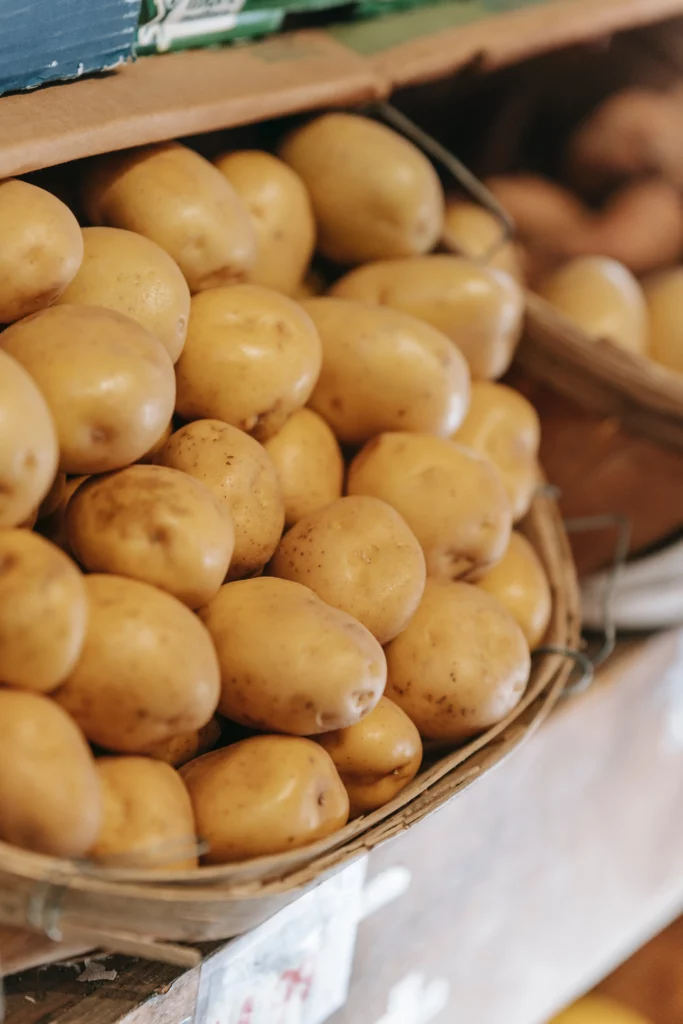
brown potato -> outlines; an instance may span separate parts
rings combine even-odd
[[[0,323],[12,322],[48,306],[61,294],[78,271],[83,255],[83,242],[79,225],[74,215],[60,199],[43,189],[17,179],[7,179],[0,183]]]
[[[143,456],[161,435],[172,414],[175,396],[173,368],[167,352],[156,338],[130,318],[105,308],[63,305],[46,309],[9,327],[0,337],[0,345],[29,372],[44,395],[56,424],[60,450],[60,468],[68,474],[100,473],[121,467]]]
[[[42,695],[0,688],[0,838],[21,847],[59,857],[83,857],[92,845],[100,825],[101,799],[94,759],[82,734],[73,720],[53,701]]]
[[[423,593],[426,573],[424,556],[419,543],[401,516],[388,504],[373,497],[351,496],[341,498],[299,521],[282,539],[270,566],[272,575],[308,586],[326,603],[347,613],[359,621],[384,645],[401,631],[415,612]]]
[[[650,328],[650,346],[649,353],[652,359],[678,373],[683,373],[683,318],[681,314],[683,299],[683,267],[675,267],[652,276],[644,285],[645,295],[648,308]]]
[[[502,558],[508,544],[512,523],[512,511],[500,473],[490,461],[475,452],[447,440],[422,434],[386,433],[369,442],[353,460],[349,469],[347,488],[348,494],[367,494],[387,502],[402,516],[423,547],[428,575],[444,580],[475,579],[485,570]]]
[[[286,526],[292,526],[300,519],[318,510],[341,496],[343,487],[344,465],[342,454],[333,432],[324,420],[311,409],[303,408],[294,413],[276,435],[265,442],[264,447],[275,467],[284,501]]]
[[[198,863],[194,816],[188,792],[178,773],[169,765],[151,758],[138,756],[102,757],[97,762],[97,772],[101,786],[103,810],[99,833],[89,852],[91,858],[111,867],[133,867],[143,869],[186,870],[196,867]]]
[[[287,580],[264,577],[227,584],[199,613],[214,641],[221,668],[221,696],[218,711],[236,722],[260,730],[310,735],[353,724],[371,711],[383,693],[386,669],[382,648],[369,631],[349,615],[325,604],[306,586]]]
[[[193,759],[213,749],[218,743],[222,734],[221,720],[215,715],[204,727],[174,736],[170,738],[151,745],[144,751],[145,755],[167,763],[174,767],[179,767]]]
[[[59,303],[106,307],[129,317],[148,329],[162,343],[172,361],[176,362],[184,346],[190,310],[190,294],[188,286],[178,265],[159,245],[139,233],[108,227],[90,227],[83,230],[84,254],[80,269],[59,299]]]
[[[325,297],[306,301],[302,304],[318,328],[323,348],[323,366],[309,405],[326,420],[342,443],[359,446],[382,430],[402,429],[446,436],[457,428],[464,417],[469,403],[469,370],[460,352],[445,335],[411,316],[364,302]]]
[[[388,679],[386,695],[400,706],[416,725],[423,737],[434,740],[461,742],[496,724],[514,709],[524,693],[530,673],[530,654],[524,635],[511,613],[489,594],[467,583],[428,580],[422,602],[407,628],[387,647]]]
[[[422,742],[417,728],[401,708],[386,697],[382,697],[371,713],[355,725],[315,737],[330,755],[349,796],[351,817],[370,812],[393,800],[412,780],[418,772],[422,759]]]
[[[96,574],[84,577],[90,603],[90,615],[84,648],[74,671],[55,694],[55,698],[76,720],[90,741],[105,749],[123,753],[143,753],[151,744],[206,725],[216,710],[220,686],[217,659],[210,637],[196,616],[177,600],[145,583],[121,577]]]
[[[275,468],[263,447],[248,435],[234,427],[216,420],[197,420],[174,433],[157,457],[161,464],[178,469],[205,483],[231,515],[234,527],[235,543],[228,579],[237,579],[260,571],[275,551],[284,527],[284,505]]]
[[[181,773],[192,801],[199,834],[208,842],[209,849],[202,859],[205,864],[221,864],[290,851],[324,838],[346,825],[349,811],[348,797],[330,757],[317,743],[298,737],[276,736],[256,736],[207,754],[184,766]]]
[[[531,650],[537,647],[543,639],[549,623],[552,610],[552,596],[549,583],[542,564],[532,545],[524,535],[513,530],[506,553],[498,564],[486,572],[477,585],[495,598],[510,611],[522,630]]]
[[[209,289],[193,298],[186,346],[176,368],[178,413],[185,419],[216,418],[233,425],[263,441],[277,433],[292,413],[307,402],[318,378],[322,359],[322,348],[316,329],[310,318],[296,302],[274,291],[253,285]]]
[[[51,489],[56,476],[59,456],[57,433],[53,418],[45,399],[31,377],[19,363],[0,348],[0,527],[18,526],[35,511]]]
[[[521,284],[525,282],[519,250],[515,243],[505,240],[505,227],[491,212],[476,203],[451,197],[447,201],[444,226],[444,240],[451,250],[462,254],[472,260],[482,262],[490,268],[504,271]]]

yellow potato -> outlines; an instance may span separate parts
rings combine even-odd
[[[31,377],[19,363],[0,348],[0,527],[16,526],[26,520],[45,498],[52,486],[56,475],[59,455],[56,427],[45,399]]]
[[[59,303],[105,307],[130,317],[154,334],[166,349],[172,362],[176,362],[184,346],[190,310],[190,294],[188,286],[178,265],[159,245],[139,233],[108,227],[90,227],[83,230],[84,254],[80,270],[59,299]]]
[[[221,721],[215,715],[206,725],[200,729],[180,734],[149,746],[143,753],[148,756],[164,762],[174,767],[179,767],[204,753],[213,749],[218,743],[222,733]]]
[[[469,401],[469,371],[461,354],[445,335],[414,318],[397,311],[360,302],[324,297],[305,301],[303,305],[318,329],[323,347],[323,366],[309,405],[326,420],[342,443],[360,445],[382,430],[402,429],[446,436],[458,427],[465,415]]]
[[[444,580],[475,579],[502,558],[508,545],[512,523],[511,508],[500,473],[489,460],[468,449],[447,440],[426,435],[402,433],[385,433],[369,442],[353,460],[349,469],[347,488],[348,494],[364,494],[380,498],[398,511],[423,547],[428,575]]]
[[[322,115],[295,130],[285,140],[279,155],[300,175],[310,194],[318,226],[318,248],[322,254],[342,264],[356,264],[384,258],[412,256],[427,252],[435,246],[443,231],[444,199],[438,176],[428,159],[411,143],[393,130],[368,118],[353,114],[335,112]]]
[[[67,477],[57,505],[50,514],[43,519],[40,524],[40,530],[43,536],[68,553],[70,552],[66,526],[66,511],[71,500],[76,491],[85,480],[90,478],[86,475]]]
[[[81,652],[85,636],[88,613],[88,603],[83,576],[75,564],[57,547],[40,536],[25,529],[0,529],[0,681],[5,684],[43,692],[54,690],[71,672]]]
[[[169,593],[191,608],[197,608],[216,594],[226,577],[234,545],[234,529],[229,513],[203,482],[177,470],[155,465],[134,465],[113,474],[92,478],[80,486],[68,505],[66,519],[68,543],[78,561],[90,572],[106,572],[141,580]]]
[[[0,337],[0,345],[24,366],[34,379],[44,396],[56,423],[60,449],[60,468],[68,474],[100,473],[121,467],[143,456],[162,434],[172,414],[175,395],[173,368],[167,352],[156,338],[130,318],[105,308],[63,305],[49,308],[11,326]]]
[[[231,184],[249,211],[256,234],[258,250],[256,264],[248,276],[252,282],[289,295],[293,294],[304,278],[312,256],[316,237],[316,227],[309,195],[300,177],[285,163],[267,152],[251,150],[226,153],[216,158],[215,165]]]
[[[683,318],[680,313],[683,308],[683,267],[675,267],[654,276],[645,282],[644,287],[649,316],[650,334],[649,356],[659,363],[679,373],[683,373]]]
[[[145,454],[137,462],[144,464],[155,464],[156,458],[167,442],[170,438],[173,432],[173,420],[171,419],[160,437]]]
[[[0,183],[0,324],[15,321],[49,305],[61,294],[78,271],[83,255],[83,240],[78,222],[73,214],[63,202],[49,192],[23,181],[8,179]]]
[[[284,524],[284,505],[275,468],[263,447],[248,435],[234,427],[216,420],[196,420],[174,433],[157,457],[161,464],[180,470],[205,483],[232,517],[235,541],[228,579],[237,579],[260,571],[272,556],[280,539]]]
[[[424,555],[416,538],[400,515],[388,504],[373,497],[350,496],[341,498],[300,520],[282,539],[270,566],[272,575],[303,584],[311,589],[326,603],[351,615],[365,626],[382,645],[395,637],[406,625],[416,610],[424,589],[426,572]]]
[[[464,422],[452,436],[453,440],[466,447],[473,449],[493,462],[500,471],[512,508],[514,522],[519,521],[528,511],[538,483],[538,455],[540,443],[540,422],[536,410],[524,396],[508,386],[487,381],[473,381],[470,406]]]
[[[274,291],[254,285],[241,285],[209,290],[193,298],[186,346],[176,368],[177,388],[177,411],[184,419],[215,418],[237,427],[262,441],[274,435],[294,412],[308,401],[319,375],[322,358],[321,342],[310,318],[293,300]]]
[[[524,277],[519,251],[513,242],[505,240],[505,228],[492,213],[475,203],[454,198],[447,200],[444,227],[444,239],[450,248],[475,261],[481,261],[490,268],[505,271],[519,283],[523,285]]]
[[[529,646],[532,650],[540,644],[548,626],[552,609],[552,596],[549,583],[542,564],[531,543],[521,533],[513,532],[506,553],[498,564],[486,572],[477,585],[495,598],[510,611],[522,630]]]
[[[502,271],[480,266],[463,257],[442,254],[411,259],[382,261],[359,268],[338,281],[330,293],[342,298],[374,303],[394,308],[430,324],[453,341],[467,360],[472,376],[477,379],[493,379],[502,376],[510,365],[521,334],[524,309],[524,295],[517,282]]]
[[[388,676],[386,695],[400,706],[415,724],[423,737],[434,740],[461,742],[496,724],[514,709],[524,693],[530,673],[530,654],[524,635],[511,613],[489,594],[467,583],[428,580],[421,604],[408,626],[386,649]]]
[[[216,710],[220,686],[217,659],[210,637],[196,616],[176,599],[144,583],[122,577],[93,574],[84,578],[91,608],[84,647],[75,669],[55,694],[55,698],[76,720],[90,741],[108,750],[125,753],[143,753],[151,744],[206,725]]]
[[[349,796],[351,817],[375,810],[396,797],[412,780],[418,772],[422,759],[422,745],[418,729],[399,706],[383,696],[374,710],[356,725],[319,736],[317,740],[331,756]]]
[[[84,181],[83,202],[88,217],[94,225],[106,225],[135,231],[160,245],[178,264],[192,292],[245,280],[257,260],[257,240],[247,209],[225,177],[203,157],[177,142],[167,142],[111,154],[98,158],[89,168]]]
[[[611,998],[599,993],[591,993],[564,1010],[547,1024],[654,1024],[651,1020],[633,1009]]]
[[[146,756],[103,757],[96,762],[102,793],[102,820],[96,840],[89,852],[91,858],[111,867],[132,867],[146,869],[183,870],[198,866],[197,843],[193,810],[187,789],[179,775],[170,765]]]
[[[276,736],[256,736],[205,755],[183,767],[181,772],[193,805],[198,832],[210,847],[202,859],[205,864],[220,864],[287,852],[324,838],[344,826],[348,820],[349,806],[348,797],[330,757],[317,743],[298,737]]]
[[[0,688],[0,839],[40,853],[63,857],[83,857],[94,841],[100,823],[101,799],[94,759],[82,734],[72,719],[53,701],[42,695]]]
[[[284,501],[286,526],[291,526],[300,519],[318,510],[341,496],[343,487],[344,465],[342,454],[333,432],[324,420],[311,409],[305,408],[295,412],[277,434],[264,443],[264,447],[276,469]]]
[[[260,730],[310,735],[354,724],[371,711],[382,695],[387,674],[383,649],[368,630],[349,615],[325,604],[306,586],[287,580],[264,577],[227,584],[199,613],[214,641],[221,668],[221,696],[218,710],[232,721]]]

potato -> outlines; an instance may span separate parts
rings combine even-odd
[[[509,610],[522,630],[531,650],[537,647],[543,639],[549,623],[552,610],[552,596],[549,583],[542,564],[532,545],[523,534],[513,531],[506,553],[498,564],[487,571],[476,585],[490,594]]]
[[[551,1020],[547,1024],[653,1024],[650,1018],[646,1018],[633,1008],[600,993],[593,992],[566,1008]]]
[[[299,521],[284,537],[275,553],[270,569],[272,575],[308,586],[326,603],[347,613],[359,621],[384,645],[402,630],[415,612],[423,593],[426,573],[424,556],[418,541],[399,514],[386,503],[373,497],[351,496],[339,499]]]
[[[60,450],[60,469],[74,475],[106,472],[123,466],[143,456],[161,435],[172,414],[175,395],[173,368],[167,353],[159,341],[145,329],[130,318],[105,308],[63,305],[46,309],[9,327],[0,337],[0,345],[29,372],[44,395],[56,424]]]
[[[257,239],[247,209],[225,177],[198,153],[176,142],[166,142],[98,157],[87,169],[83,184],[83,203],[91,224],[112,226],[134,231],[154,241],[172,257],[181,269],[192,292],[245,280],[256,263]]]
[[[524,635],[511,613],[489,594],[467,583],[428,580],[421,604],[408,626],[387,648],[388,679],[386,695],[403,709],[425,738],[456,743],[466,740],[499,722],[514,709],[524,693],[530,673],[530,654]]]
[[[215,418],[239,428],[263,441],[274,435],[294,412],[308,401],[319,375],[322,358],[320,339],[311,319],[294,301],[274,291],[253,285],[210,289],[193,298],[186,346],[176,368],[177,388],[177,411],[184,419]]]
[[[46,190],[16,179],[8,179],[0,183],[0,323],[12,322],[50,305],[64,290],[78,271],[83,255],[83,240],[78,222],[73,214],[63,202]]]
[[[277,434],[264,443],[264,447],[275,467],[284,501],[286,526],[290,526],[333,501],[341,496],[343,487],[344,465],[342,454],[333,432],[324,420],[311,409],[305,408],[295,412]]]
[[[347,486],[348,493],[374,496],[386,502],[399,512],[422,546],[425,556],[428,575],[444,580],[475,579],[502,558],[508,544],[512,522],[511,508],[500,472],[489,460],[468,449],[447,440],[424,435],[395,432],[382,434],[366,445],[350,464]]]
[[[65,477],[65,482],[56,508],[47,516],[41,520],[39,529],[42,535],[69,554],[71,553],[67,536],[66,521],[66,511],[73,496],[83,482],[90,478],[86,475]]]
[[[143,753],[151,744],[206,725],[216,710],[220,686],[217,658],[209,635],[195,615],[173,597],[144,583],[118,576],[93,574],[84,578],[91,608],[84,647],[74,670],[66,681],[55,693],[55,698],[76,720],[90,741],[107,750],[124,753]]]
[[[401,429],[426,432],[446,436],[455,430],[464,417],[469,401],[469,371],[461,353],[441,332],[404,313],[363,302],[325,297],[305,301],[303,305],[318,329],[323,347],[323,366],[309,405],[326,420],[342,443],[359,446],[382,430]]]
[[[174,767],[178,767],[211,750],[218,744],[222,734],[221,720],[215,715],[204,727],[177,735],[149,746],[144,752],[145,755],[164,762]]]
[[[196,867],[198,862],[194,815],[187,789],[177,772],[168,764],[142,756],[103,757],[97,761],[97,772],[101,786],[103,810],[99,833],[89,852],[91,858],[111,867],[133,867],[143,869],[184,870]]]
[[[402,709],[386,697],[382,697],[372,712],[355,725],[319,736],[317,740],[331,756],[349,796],[351,817],[375,810],[396,797],[415,777],[422,761],[422,744],[418,730]]]
[[[57,547],[38,535],[23,529],[0,529],[0,680],[5,684],[45,692],[55,689],[71,672],[81,652],[85,636],[88,613],[88,603],[83,577],[76,565]]]
[[[188,286],[178,265],[159,245],[139,233],[108,227],[90,227],[83,230],[84,252],[83,261],[77,275],[59,298],[59,303],[105,307],[125,315],[139,323],[158,338],[175,364],[184,346],[190,310],[190,294]]]
[[[335,112],[319,116],[291,133],[281,146],[280,155],[300,175],[310,194],[319,231],[318,248],[322,254],[341,264],[356,264],[378,259],[413,256],[430,251],[440,238],[443,226],[444,198],[438,176],[428,159],[411,143],[393,130],[368,118],[349,113]]]
[[[514,522],[519,521],[529,509],[538,481],[538,455],[540,443],[540,422],[536,410],[524,396],[508,386],[487,381],[475,381],[472,385],[469,411],[460,427],[452,436],[453,440],[487,457],[500,471],[512,508]]]
[[[287,164],[267,152],[252,150],[225,153],[214,160],[215,165],[230,183],[248,209],[257,237],[257,262],[248,276],[251,281],[291,296],[303,280],[312,257],[316,234],[316,228],[310,197],[301,179]]]
[[[157,457],[162,465],[180,470],[205,483],[232,517],[234,529],[234,549],[227,579],[237,579],[260,571],[273,555],[282,534],[284,523],[284,504],[275,468],[262,446],[248,435],[234,427],[216,420],[196,420],[174,433]]]
[[[138,461],[140,464],[154,464],[158,455],[171,437],[174,428],[173,419],[171,419],[157,441],[152,446]]]
[[[645,296],[649,315],[650,337],[649,355],[656,361],[674,371],[683,373],[683,318],[680,313],[683,306],[683,268],[675,267],[654,276],[644,283]]]
[[[17,361],[0,348],[0,527],[18,526],[36,510],[50,490],[57,472],[59,454],[56,427],[45,399],[31,377]]]
[[[72,719],[53,701],[42,695],[0,688],[0,839],[37,852],[60,857],[83,857],[93,843],[100,824],[101,800],[94,759],[82,734]]]
[[[442,254],[411,259],[383,261],[359,268],[340,280],[330,292],[335,296],[392,307],[427,323],[451,339],[467,360],[472,376],[477,379],[491,379],[501,377],[509,367],[521,334],[524,309],[523,293],[518,284],[505,272],[477,265],[464,257]]]
[[[523,285],[524,277],[519,251],[514,243],[505,239],[505,228],[491,212],[476,203],[450,197],[446,206],[444,229],[444,239],[448,247],[476,262],[482,262],[490,268],[505,271],[519,283]]]
[[[227,584],[199,613],[215,644],[221,668],[221,696],[218,710],[233,721],[259,730],[309,735],[354,724],[371,711],[383,693],[387,670],[382,648],[369,631],[349,615],[325,604],[306,586],[287,580],[264,577]]]
[[[205,755],[184,766],[181,772],[193,805],[198,832],[210,847],[202,859],[205,864],[220,864],[287,852],[324,838],[346,825],[349,811],[348,797],[330,757],[318,744],[304,738],[281,736],[257,736]]]
[[[89,479],[77,491],[67,507],[66,518],[68,544],[78,561],[91,572],[106,572],[141,580],[169,593],[191,608],[197,608],[215,595],[225,579],[234,545],[234,528],[228,512],[203,482],[177,470],[155,465],[134,465],[115,473]]]

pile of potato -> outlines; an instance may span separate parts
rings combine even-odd
[[[278,152],[228,152],[211,163],[185,145],[166,143],[94,159],[84,170],[79,197],[87,227],[55,195],[18,179],[0,185],[0,417],[0,838],[30,850],[115,864],[177,868],[197,865],[197,835],[206,845],[203,863],[222,863],[286,851],[317,840],[394,798],[419,772],[423,739],[455,746],[503,719],[525,694],[532,650],[543,640],[551,610],[551,593],[537,554],[515,525],[526,514],[538,483],[539,420],[526,398],[494,380],[506,371],[519,338],[524,300],[512,274],[455,255],[430,254],[443,236],[446,205],[440,181],[425,156],[400,136],[370,119],[341,113],[322,116],[291,132]],[[329,295],[313,295],[305,280],[315,248],[337,269]],[[458,226],[479,247],[491,225],[459,205]]]

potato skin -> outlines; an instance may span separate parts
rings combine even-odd
[[[230,863],[256,857],[287,852],[324,838],[346,825],[349,811],[348,797],[330,757],[317,743],[299,737],[279,736],[256,736],[207,754],[184,766],[180,771],[193,803],[198,832],[210,845],[202,860],[206,864]]]
[[[383,650],[371,633],[351,616],[324,603],[306,586],[287,580],[263,577],[223,585],[217,596],[199,612],[213,640],[221,668],[221,695],[218,710],[232,721],[261,730],[306,736],[353,724],[371,711],[382,695],[387,674]]]
[[[23,848],[60,857],[83,857],[94,841],[100,823],[101,799],[94,759],[82,733],[68,714],[53,701],[43,695],[0,688],[0,838]]]
[[[222,734],[221,720],[215,715],[206,725],[199,729],[179,734],[163,741],[151,745],[143,752],[146,756],[162,761],[176,768],[213,749],[218,743]]]
[[[76,217],[62,201],[46,190],[15,178],[0,182],[0,221],[2,228],[0,235],[0,324],[12,322],[50,305],[64,290],[78,271],[83,255],[83,241]]]
[[[182,732],[200,728],[209,721],[216,709],[220,686],[217,658],[209,636],[197,617],[176,599],[144,583],[122,577],[95,574],[84,577],[90,603],[90,616],[84,647],[74,671],[53,696],[74,717],[90,741],[108,750],[124,753],[139,753],[156,743]]]
[[[322,508],[342,495],[344,471],[343,456],[333,432],[321,416],[309,408],[303,408],[294,413],[276,435],[264,443],[264,448],[275,466],[284,502],[286,526],[292,526],[302,518]]]
[[[323,348],[323,363],[319,379],[308,404],[328,422],[341,443],[360,445],[381,431],[391,430],[419,431],[446,437],[459,426],[468,408],[470,377],[465,360],[455,345],[444,335],[427,324],[398,311],[367,303],[338,298],[322,297],[301,303],[318,328]]]
[[[500,562],[485,573],[477,585],[495,598],[510,611],[522,630],[531,651],[540,644],[546,632],[552,611],[552,596],[549,583],[542,564],[532,545],[523,534],[513,531],[507,550]]]
[[[453,252],[459,252],[469,259],[483,263],[492,269],[504,271],[520,284],[525,283],[521,256],[518,245],[510,241],[504,241],[504,227],[495,216],[483,207],[475,203],[451,197],[447,200],[444,227],[444,241]]]
[[[651,358],[672,370],[683,374],[683,325],[680,314],[683,295],[683,268],[679,266],[653,275],[645,281],[644,287],[650,322],[650,353]]]
[[[192,608],[197,608],[215,595],[225,579],[234,547],[234,528],[228,512],[203,482],[177,470],[155,465],[134,465],[112,474],[91,478],[79,487],[67,507],[66,520],[68,543],[78,561],[92,572],[106,572],[138,579],[165,591]]]
[[[310,318],[296,302],[272,290],[247,284],[207,290],[193,298],[186,345],[176,367],[178,413],[185,419],[216,418],[239,428],[263,441],[274,435],[285,423],[291,414],[307,402],[318,378],[322,360],[322,347],[316,330]]]
[[[385,502],[369,496],[350,496],[341,498],[299,521],[282,539],[270,566],[272,575],[308,586],[326,603],[351,615],[365,626],[382,645],[395,637],[406,625],[416,610],[424,589],[426,572],[424,555],[418,541],[400,515]]]
[[[422,546],[425,556],[428,575],[444,580],[475,579],[487,568],[502,558],[508,544],[512,523],[512,512],[500,473],[492,463],[475,452],[447,440],[426,435],[395,432],[382,434],[368,443],[356,456],[349,467],[347,493],[375,496],[391,505],[403,518]]]
[[[456,743],[472,737],[500,721],[517,705],[525,690],[530,672],[530,654],[523,633],[511,614],[494,598],[477,587],[466,583],[428,580],[420,607],[406,629],[387,647],[388,679],[386,695],[403,709],[425,738]]]

